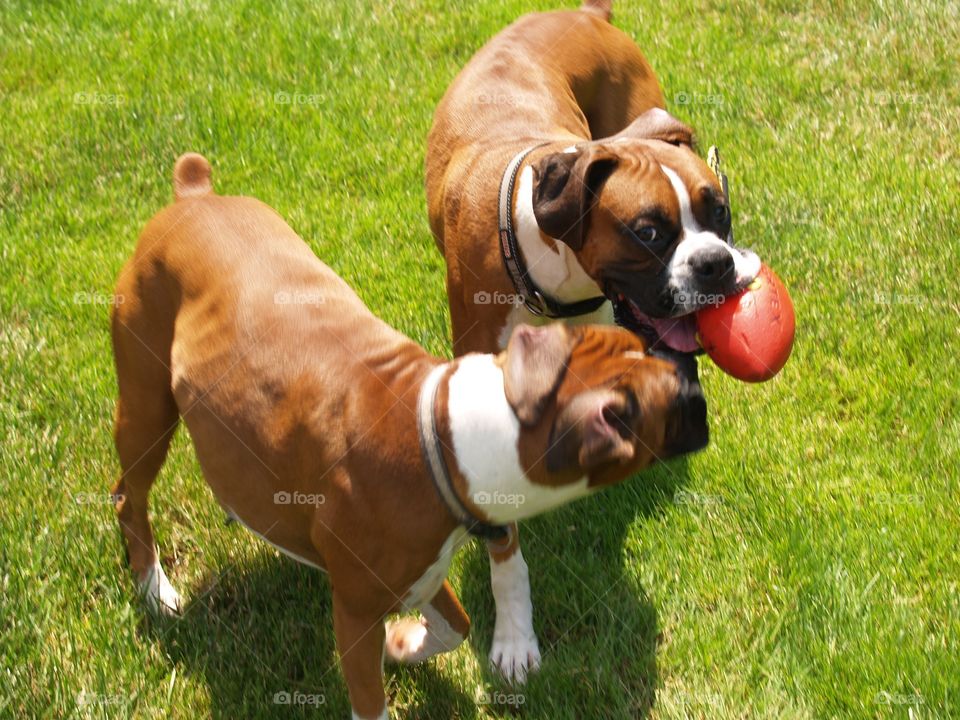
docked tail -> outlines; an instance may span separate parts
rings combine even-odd
[[[606,21],[610,21],[612,14],[612,0],[583,0],[581,10],[593,13],[601,17]]]
[[[188,198],[201,197],[212,192],[211,167],[208,161],[201,155],[197,153],[185,153],[178,158],[175,164],[173,175],[175,200],[179,201]]]

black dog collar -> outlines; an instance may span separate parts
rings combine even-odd
[[[554,319],[574,317],[594,312],[608,300],[604,295],[572,303],[564,303],[550,297],[537,287],[523,261],[513,227],[512,210],[513,194],[517,175],[522,162],[532,151],[548,143],[541,143],[521,151],[513,158],[505,169],[500,186],[498,202],[499,218],[499,241],[502,259],[516,291],[522,298],[527,309],[535,315]]]
[[[436,430],[435,407],[436,394],[447,365],[438,365],[430,373],[421,387],[418,402],[418,430],[421,449],[424,460],[439,495],[457,522],[473,535],[497,543],[509,538],[508,527],[490,524],[478,518],[465,506],[453,486],[449,471],[443,455],[440,439]]]

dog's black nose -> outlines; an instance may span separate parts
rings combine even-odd
[[[713,245],[697,251],[690,259],[690,263],[699,284],[705,291],[720,290],[732,284],[735,280],[735,266],[733,256],[728,248],[718,245]]]

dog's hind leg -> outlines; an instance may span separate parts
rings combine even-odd
[[[125,285],[122,279],[116,296],[124,301],[115,308],[112,319],[112,331],[119,390],[114,427],[114,438],[120,462],[121,472],[113,490],[119,525],[125,541],[131,568],[151,609],[166,614],[174,614],[180,611],[180,600],[161,567],[148,515],[148,494],[165,458],[179,419],[178,411],[172,391],[169,363],[172,326],[167,330],[159,328],[147,318],[132,279]]]

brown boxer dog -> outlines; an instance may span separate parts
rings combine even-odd
[[[161,612],[177,614],[181,601],[161,568],[148,516],[148,496],[180,418],[189,430],[204,476],[227,514],[294,559],[329,573],[333,592],[333,621],[354,718],[387,718],[382,681],[382,658],[414,663],[461,644],[470,622],[445,577],[453,552],[473,534],[508,545],[508,525],[617,482],[660,459],[702,447],[706,442],[706,406],[698,387],[669,363],[646,354],[644,342],[625,330],[608,327],[517,327],[503,353],[466,355],[450,362],[436,358],[374,316],[345,282],[321,262],[275,211],[255,199],[214,195],[207,160],[189,153],[178,160],[174,172],[175,202],[148,222],[133,256],[122,271],[115,291],[125,300],[113,308],[112,333],[119,388],[114,435],[122,471],[115,488],[118,516],[133,571],[151,607]],[[387,614],[416,610],[423,614],[384,623]]]
[[[514,327],[521,323],[542,324],[558,317],[572,323],[613,323],[615,319],[647,338],[653,349],[690,354],[699,349],[692,312],[748,285],[760,269],[757,256],[732,246],[730,205],[715,173],[693,152],[693,131],[664,110],[664,98],[653,70],[630,38],[609,24],[610,2],[588,0],[581,10],[528,14],[496,36],[472,58],[448,89],[436,111],[426,150],[426,184],[431,228],[446,262],[454,353],[496,352],[505,347]],[[492,660],[507,676],[521,677],[539,662],[539,650],[532,626],[526,566],[515,541],[507,551],[493,554],[491,564],[498,611]],[[693,356],[680,361],[693,366]]]

